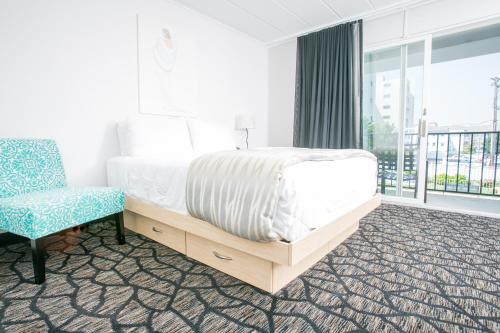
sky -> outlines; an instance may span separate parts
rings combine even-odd
[[[485,55],[433,64],[431,70],[431,88],[428,118],[429,122],[437,122],[439,126],[456,125],[490,125],[493,118],[493,102],[494,90],[490,78],[496,76],[500,77],[500,52],[495,54]]]
[[[430,74],[430,93],[428,105],[428,124],[459,129],[473,125],[473,130],[492,130],[494,89],[491,78],[496,76],[500,77],[500,52],[486,54],[488,50],[488,44],[482,43],[469,43],[439,51],[436,58],[441,60],[432,64]],[[366,98],[370,91],[375,95],[371,98],[382,97],[374,94],[384,94],[390,92],[375,78],[381,76],[386,80],[398,80],[400,76],[400,59],[397,54],[389,51],[380,51],[375,61],[366,66],[365,75],[377,73],[375,77],[370,78],[377,87],[373,90],[366,87]],[[418,120],[421,116],[423,88],[423,53],[416,56],[421,56],[421,61],[413,62],[414,66],[408,67],[406,75],[411,93],[414,97],[415,105],[413,124],[418,124]],[[397,117],[395,113],[399,112],[399,102],[396,95],[394,100],[376,100],[378,109],[382,112],[382,104],[392,104],[393,122],[397,122]],[[457,60],[452,59],[461,55],[465,57]],[[481,54],[476,57],[472,54]],[[369,114],[370,110],[364,110]]]

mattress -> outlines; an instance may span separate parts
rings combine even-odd
[[[273,223],[274,231],[285,240],[294,241],[303,237],[311,230],[332,222],[336,219],[372,197],[376,191],[376,179],[377,167],[376,162],[364,157],[357,157],[335,161],[306,161],[288,167],[283,174],[281,191]],[[108,161],[108,185],[123,189],[126,195],[151,203],[182,214],[188,214],[185,199],[186,182],[189,165],[196,155],[186,154],[167,158],[154,158],[120,157],[113,158]]]

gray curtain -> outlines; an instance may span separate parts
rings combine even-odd
[[[293,142],[295,147],[320,148],[362,148],[361,119],[362,75],[362,21],[356,21],[336,26],[306,35],[298,38],[297,49],[297,58],[294,127],[294,135]]]

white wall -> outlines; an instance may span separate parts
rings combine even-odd
[[[416,37],[431,33],[442,33],[470,25],[482,24],[490,20],[498,21],[500,14],[500,0],[482,0],[478,1],[466,0],[439,0],[415,6],[411,6],[406,9],[406,28],[404,9],[380,17],[365,19],[364,24],[364,48],[370,48],[397,42],[406,38]],[[295,67],[296,55],[296,39],[271,47],[269,51],[269,145],[292,145],[293,127],[294,103],[294,82],[288,82],[294,79]],[[272,131],[280,131],[274,135]]]
[[[295,94],[296,52],[296,38],[286,43],[282,44],[278,47],[269,48],[269,108],[269,141],[272,146],[293,146],[293,118]]]
[[[106,183],[105,160],[119,153],[115,127],[116,121],[138,112],[137,75],[136,14],[141,13],[167,21],[170,17],[182,18],[189,29],[193,29],[201,41],[199,84],[198,117],[225,123],[233,127],[235,113],[255,113],[257,128],[251,132],[250,143],[255,146],[267,144],[267,48],[261,43],[215,21],[167,0],[0,0],[0,137],[46,137],[55,139],[59,145],[67,173],[68,183],[74,185],[102,185]]]

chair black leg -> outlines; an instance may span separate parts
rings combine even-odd
[[[118,243],[121,245],[125,244],[125,238],[123,212],[121,212],[115,214],[116,230],[116,235]]]
[[[45,252],[42,243],[42,239],[31,240],[31,246],[33,262],[34,274],[35,284],[41,284],[45,282]]]

